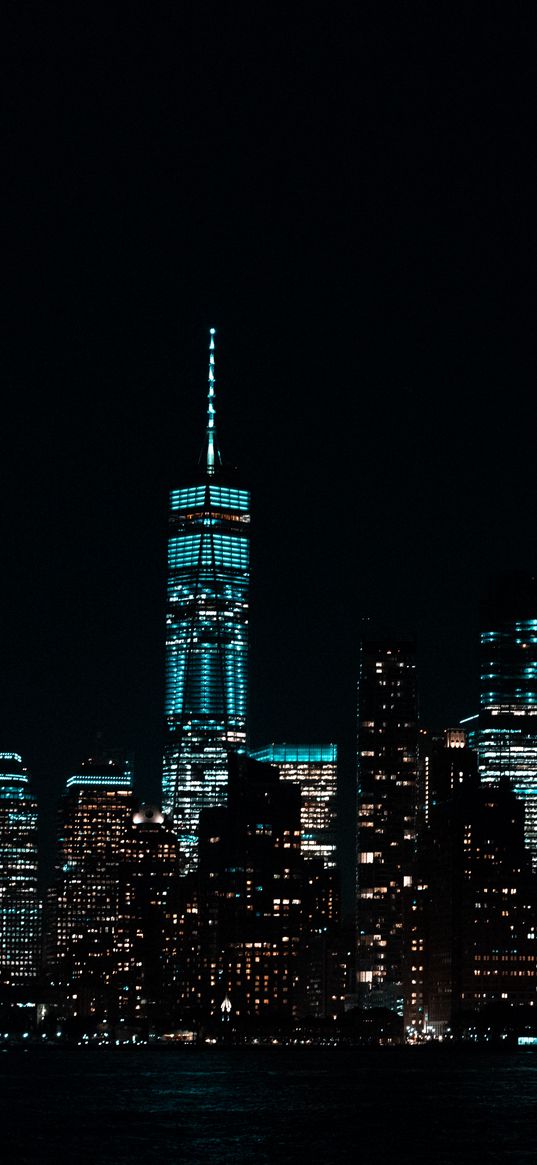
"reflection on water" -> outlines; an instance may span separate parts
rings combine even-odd
[[[105,1165],[169,1160],[187,1165],[280,1162],[369,1165],[408,1163],[528,1165],[536,1160],[537,1051],[526,1050],[505,1054],[464,1049],[205,1049],[180,1048],[131,1050],[32,1049],[6,1052],[0,1058],[3,1147],[3,1162],[101,1162]]]

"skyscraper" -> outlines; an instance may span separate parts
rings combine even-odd
[[[68,779],[60,811],[56,881],[51,896],[47,960],[52,982],[65,989],[73,1003],[72,1014],[112,1018],[131,1009],[133,940],[129,914],[130,886],[127,861],[130,851],[134,804],[129,770],[118,756],[87,761]]]
[[[301,850],[305,859],[320,858],[326,867],[334,867],[336,862],[335,822],[336,818],[337,772],[337,748],[336,744],[318,745],[279,745],[273,744],[250,753],[255,759],[277,766],[281,777],[298,785],[301,793]]]
[[[174,834],[157,807],[145,804],[137,808],[133,818],[129,851],[127,855],[129,884],[128,907],[132,920],[133,945],[132,949],[135,985],[134,1014],[136,1018],[159,1022],[174,1015],[178,1003],[177,977],[180,960],[180,932],[178,922],[180,873],[181,865],[178,845]]]
[[[1,752],[0,757],[0,983],[12,987],[23,986],[38,975],[39,962],[41,910],[37,884],[38,859],[37,838],[37,805],[30,792],[28,777],[20,756],[13,752]]]
[[[361,649],[358,701],[358,842],[357,903],[357,962],[359,999],[364,1006],[383,1006],[401,1010],[403,995],[403,920],[404,890],[411,882],[416,830],[417,762],[417,708],[414,646],[412,642],[363,639]]]
[[[523,801],[525,820],[524,828],[526,845],[532,854],[533,867],[537,869],[537,578],[525,573],[512,573],[495,579],[481,608],[480,654],[480,708],[478,726],[479,770],[482,782],[498,785],[503,779]]]
[[[118,753],[85,762],[68,781],[61,807],[56,880],[51,890],[47,961],[50,981],[62,990],[64,1014],[81,1021],[126,1020],[144,1022],[171,1014],[176,1003],[176,974],[178,955],[177,909],[180,863],[176,838],[157,806],[135,806],[129,769]]]
[[[165,811],[171,815],[185,861],[186,873],[196,867],[198,826],[201,810],[224,803],[228,752],[246,748],[248,598],[249,580],[249,492],[237,484],[234,473],[222,465],[215,436],[215,328],[210,330],[207,434],[204,463],[186,486],[170,491],[166,657],[166,737],[163,774],[163,801]]]
[[[455,806],[474,804],[474,794],[478,786],[477,753],[468,747],[466,733],[460,728],[449,728],[438,734],[426,729],[419,730],[417,841],[411,884],[405,891],[404,914],[404,1016],[407,1033],[425,1031],[430,1022],[438,1035],[443,1029],[439,1025],[442,1008],[445,1022],[451,1017],[452,987],[439,987],[437,1004],[430,1006],[430,974],[433,956],[433,932],[439,966],[444,966],[447,979],[451,977],[453,915],[458,906],[457,894],[452,892],[448,869],[454,855],[456,823]],[[434,887],[434,876],[440,876],[438,887]],[[471,872],[461,870],[461,876]]]

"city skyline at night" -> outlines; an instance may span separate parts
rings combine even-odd
[[[18,1006],[34,1009],[36,1027],[53,1024],[59,1040],[88,1029],[105,1044],[127,1022],[137,1038],[160,1038],[164,1027],[191,1024],[194,1040],[206,1024],[288,1023],[331,1022],[341,1039],[347,1015],[391,1014],[395,1041],[440,1039],[491,1004],[533,1008],[535,971],[533,794],[535,674],[533,643],[537,612],[535,575],[518,571],[496,575],[482,609],[481,712],[438,734],[419,715],[420,678],[414,638],[364,632],[357,661],[355,853],[351,870],[354,928],[342,905],[341,789],[338,785],[338,744],[282,743],[249,750],[247,718],[250,494],[221,460],[215,426],[215,328],[210,329],[206,439],[197,476],[171,490],[166,633],[166,738],[161,808],[134,795],[129,748],[111,753],[102,747],[68,777],[60,807],[56,864],[42,910],[37,884],[37,808],[27,791],[28,778],[17,753],[3,753],[1,841],[7,874],[4,880],[5,924],[0,931],[1,979],[8,1028]],[[17,989],[32,996],[21,1004],[11,995]],[[479,934],[479,950],[470,952],[470,936]]]
[[[80,58],[71,52],[70,33],[49,19],[18,39],[11,79],[21,130],[12,137],[8,217],[2,534],[11,562],[2,579],[6,668],[0,690],[1,738],[27,759],[51,834],[53,805],[80,756],[92,753],[98,732],[109,744],[132,742],[135,782],[160,796],[165,662],[160,631],[165,620],[167,496],[190,476],[203,434],[207,328],[218,325],[219,423],[223,448],[256,499],[252,532],[250,737],[253,748],[275,741],[338,741],[346,821],[352,820],[354,678],[362,617],[378,617],[417,636],[423,720],[438,729],[478,710],[479,599],[496,569],[532,569],[533,549],[527,537],[536,503],[530,417],[533,401],[531,297],[526,293],[534,198],[524,172],[533,144],[520,70],[504,104],[481,24],[442,22],[423,12],[411,38],[403,14],[347,12],[326,43],[297,21],[284,47],[275,29],[267,29],[251,54],[222,28],[231,57],[218,52],[219,34],[201,11],[188,95],[180,93],[169,46],[184,40],[175,15],[140,48],[152,81],[139,81],[136,28],[103,31],[98,20],[79,37]],[[489,455],[502,448],[493,474]]]
[[[196,867],[196,831],[201,809],[222,803],[227,777],[227,750],[247,747],[247,697],[259,705],[259,688],[248,680],[249,663],[248,642],[250,571],[250,492],[241,486],[242,476],[222,461],[216,430],[216,399],[215,327],[209,328],[209,364],[205,437],[197,467],[190,472],[190,486],[172,486],[169,495],[166,670],[166,730],[162,784],[135,765],[135,784],[143,798],[158,799],[175,822],[185,854],[185,870]],[[348,709],[346,723],[339,733],[339,780],[336,785],[337,745],[273,745],[262,748],[254,744],[250,755],[281,765],[283,775],[307,787],[306,765],[313,779],[310,810],[303,809],[304,829],[313,828],[309,843],[312,852],[334,863],[337,846],[343,877],[344,901],[349,914],[354,910],[355,840],[348,813],[341,806],[354,808],[355,757],[350,742],[354,731]],[[477,716],[461,719],[473,747],[478,747]],[[526,799],[527,834],[534,830],[528,783],[516,791]],[[107,740],[112,747],[118,744],[118,733],[109,722]],[[44,825],[45,855],[52,842],[52,828]],[[322,827],[313,821],[323,803],[326,814]],[[486,741],[481,727],[478,748],[483,759]],[[254,606],[254,624],[262,624],[264,615]],[[132,736],[119,741],[132,754]],[[529,693],[534,691],[533,674],[524,681]],[[45,803],[41,817],[52,820],[51,810]],[[287,738],[300,738],[299,729],[291,727]],[[201,396],[198,386],[195,414],[199,417]],[[281,524],[277,527],[285,544],[288,533]],[[255,643],[252,658],[255,681],[256,669]],[[297,706],[300,710],[301,691],[296,690]],[[408,618],[403,614],[400,623],[408,628]],[[94,735],[98,744],[103,736],[100,730]],[[419,695],[421,706],[424,686],[421,682]],[[439,722],[449,723],[447,713]],[[321,762],[318,775],[314,761]]]
[[[0,522],[0,1071],[5,1162],[186,1162],[467,1165],[534,1160],[537,1040],[537,637],[535,311],[537,165],[532,7],[375,3],[285,7],[200,2],[167,6],[9,5],[2,23],[3,113]]]

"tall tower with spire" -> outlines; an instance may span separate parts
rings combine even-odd
[[[238,485],[233,471],[223,467],[217,443],[215,403],[215,328],[210,329],[209,347],[208,402],[206,442],[202,461],[190,484],[170,492],[166,634],[166,735],[163,776],[163,807],[171,817],[186,860],[186,873],[197,867],[198,819],[202,809],[224,804],[226,797],[228,751],[245,749],[246,742],[250,492]]]

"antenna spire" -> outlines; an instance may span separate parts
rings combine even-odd
[[[215,472],[216,444],[215,421],[215,339],[216,329],[212,326],[209,330],[210,339],[209,349],[208,390],[208,410],[207,433],[207,472],[211,477]]]

